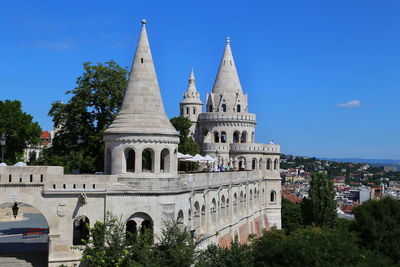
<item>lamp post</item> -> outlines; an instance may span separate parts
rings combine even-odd
[[[3,163],[4,161],[4,150],[6,143],[6,139],[7,141],[6,135],[3,133],[0,138],[0,144],[2,148],[2,152],[1,159]]]
[[[16,219],[16,216],[17,218],[19,208],[17,202],[14,202],[14,204],[12,208],[14,219]]]

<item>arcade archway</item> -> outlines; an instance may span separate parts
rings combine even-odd
[[[0,265],[6,261],[9,266],[18,266],[22,263],[29,263],[33,266],[47,266],[48,259],[49,243],[48,241],[49,227],[48,223],[45,217],[38,209],[28,203],[18,202],[14,203],[8,202],[0,204]]]

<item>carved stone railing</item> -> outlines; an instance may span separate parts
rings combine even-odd
[[[239,113],[226,113],[218,112],[220,113],[214,112],[205,112],[207,113],[203,113],[199,114],[198,121],[210,121],[208,120],[215,121],[230,121],[235,122],[233,121],[246,122],[252,122],[256,123],[256,115],[252,113],[243,113],[245,114]]]
[[[252,143],[231,143],[230,146],[230,150],[231,152],[242,153],[264,153],[279,154],[280,152],[280,145],[272,144]]]
[[[224,185],[254,181],[259,179],[259,171],[237,171],[233,172],[226,172],[204,173],[180,174],[180,182],[187,186],[189,188],[195,188],[210,187],[215,186]]]

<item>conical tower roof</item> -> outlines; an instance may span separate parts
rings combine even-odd
[[[239,78],[237,72],[235,64],[230,45],[230,40],[228,36],[226,40],[226,45],[225,49],[220,65],[215,82],[213,87],[212,92],[216,94],[233,93],[238,93],[242,94],[242,90]]]
[[[194,73],[193,69],[192,68],[188,82],[188,87],[184,94],[184,99],[179,103],[195,103],[202,104],[202,102],[200,99],[200,95],[196,88]]]
[[[133,134],[179,135],[168,119],[165,113],[157,78],[156,72],[154,66],[149,43],[146,30],[146,21],[142,20],[142,29],[130,73],[126,90],[121,109],[115,119],[106,131],[106,134],[120,133]]]

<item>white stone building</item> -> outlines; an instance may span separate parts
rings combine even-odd
[[[107,210],[123,219],[128,231],[139,231],[145,228],[152,228],[155,234],[159,236],[164,221],[178,219],[195,230],[195,236],[204,238],[203,246],[212,242],[226,245],[235,237],[241,242],[245,242],[251,233],[260,235],[264,229],[274,226],[281,227],[281,181],[279,173],[279,144],[254,144],[255,114],[248,113],[247,96],[242,91],[228,41],[212,93],[207,98],[207,112],[202,113],[202,104],[194,84],[194,74],[189,80],[189,87],[180,106],[184,113],[189,107],[189,116],[194,126],[193,134],[201,144],[203,153],[218,157],[222,162],[233,165],[235,172],[177,174],[177,152],[179,136],[169,121],[165,113],[146,31],[144,20],[121,110],[104,135],[105,147],[105,175],[64,175],[62,167],[41,166],[17,167],[0,167],[0,207],[10,207],[16,202],[30,204],[41,212],[49,224],[49,251],[48,256],[49,266],[72,265],[79,264],[80,252],[71,248],[83,233],[80,224],[87,221],[92,227],[95,222],[103,220]]]

